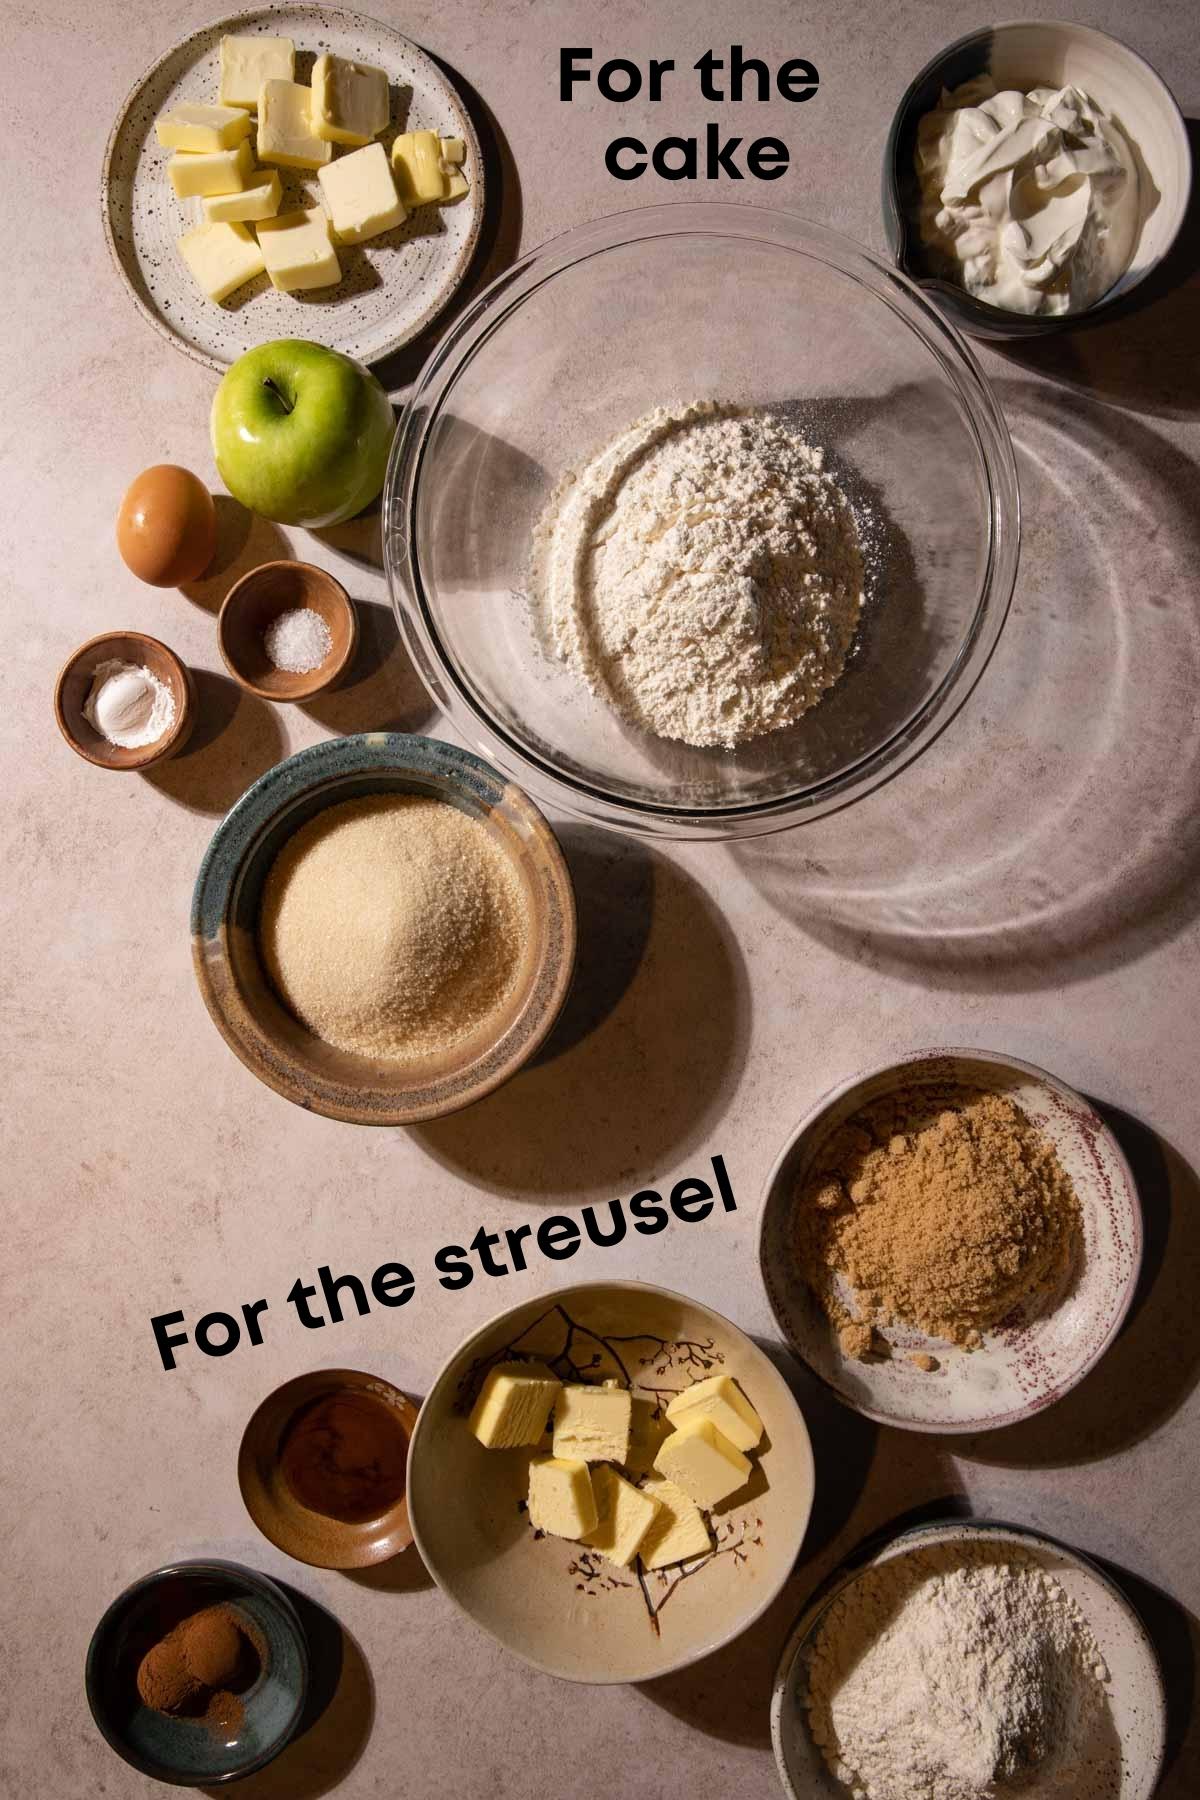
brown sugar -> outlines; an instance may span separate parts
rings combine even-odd
[[[1017,1305],[1060,1284],[1076,1253],[1082,1223],[1078,1199],[1053,1147],[1015,1103],[1002,1095],[961,1087],[923,1087],[905,1090],[874,1101],[831,1135],[799,1195],[796,1243],[804,1276],[837,1332],[844,1354],[861,1358],[870,1354],[876,1326],[902,1325],[971,1349]]]

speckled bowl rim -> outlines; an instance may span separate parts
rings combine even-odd
[[[565,858],[549,822],[525,792],[471,752],[437,739],[415,735],[381,732],[325,740],[295,753],[259,777],[219,824],[202,859],[193,894],[191,924],[194,969],[203,1000],[226,1042],[251,1073],[294,1105],[352,1124],[412,1125],[458,1111],[500,1087],[536,1054],[557,1020],[573,979],[577,931],[574,892]],[[527,833],[554,907],[547,910],[549,944],[515,1022],[530,1020],[517,1040],[505,1048],[511,1025],[496,1043],[451,1077],[435,1078],[417,1099],[382,1080],[347,1085],[318,1077],[284,1053],[243,1003],[232,1009],[213,981],[214,964],[227,977],[226,984],[236,994],[227,936],[229,914],[243,866],[262,837],[285,809],[325,786],[374,774],[442,780],[486,810],[507,806]],[[531,1012],[540,993],[539,1011]]]
[[[794,1128],[774,1160],[765,1184],[755,1237],[759,1270],[775,1325],[793,1355],[843,1405],[878,1424],[909,1431],[944,1436],[974,1435],[1020,1423],[1061,1400],[1095,1368],[1119,1334],[1133,1301],[1141,1271],[1144,1247],[1144,1227],[1136,1180],[1117,1139],[1090,1103],[1075,1089],[1045,1069],[1001,1052],[961,1045],[919,1048],[857,1072],[825,1091]],[[1089,1355],[1065,1383],[1001,1415],[962,1422],[949,1420],[912,1420],[893,1412],[872,1408],[830,1381],[809,1359],[787,1329],[766,1255],[767,1216],[779,1183],[799,1143],[843,1096],[862,1084],[930,1061],[964,1059],[1011,1071],[1047,1087],[1074,1108],[1094,1120],[1095,1134],[1103,1139],[1124,1184],[1124,1215],[1131,1243],[1130,1267],[1126,1282],[1112,1310],[1105,1331]]]
[[[1106,1590],[1128,1623],[1131,1640],[1143,1656],[1156,1698],[1157,1748],[1152,1779],[1146,1791],[1152,1795],[1161,1777],[1166,1749],[1167,1703],[1158,1653],[1136,1607],[1114,1579],[1089,1555],[1035,1528],[1003,1520],[945,1517],[895,1531],[887,1526],[860,1541],[814,1591],[792,1629],[780,1657],[773,1682],[770,1709],[771,1739],[781,1783],[791,1800],[816,1800],[813,1791],[794,1788],[787,1770],[783,1744],[783,1715],[792,1690],[795,1666],[833,1602],[867,1569],[928,1539],[930,1548],[958,1538],[999,1541],[1019,1549],[1031,1544],[1065,1560]]]
[[[130,1767],[167,1785],[195,1787],[226,1785],[269,1765],[295,1737],[307,1704],[310,1680],[310,1660],[307,1640],[298,1612],[289,1597],[275,1581],[259,1571],[225,1559],[185,1559],[157,1568],[129,1584],[109,1603],[91,1634],[85,1661],[85,1692],[93,1721],[112,1750]],[[112,1729],[102,1708],[98,1705],[96,1667],[102,1639],[116,1616],[141,1594],[165,1581],[183,1579],[191,1575],[231,1579],[257,1592],[282,1617],[293,1638],[302,1677],[289,1723],[268,1749],[249,1759],[239,1768],[216,1774],[165,1776],[162,1766],[141,1757]]]
[[[276,1386],[259,1402],[248,1420],[239,1445],[237,1467],[239,1491],[249,1517],[266,1539],[288,1556],[308,1566],[344,1571],[369,1567],[402,1554],[414,1541],[407,1506],[407,1454],[420,1410],[408,1396],[388,1379],[360,1370],[339,1366],[305,1371]],[[267,1421],[276,1410],[290,1406],[288,1421],[318,1394],[303,1395],[316,1383],[327,1384],[327,1392],[383,1392],[387,1403],[399,1414],[405,1437],[406,1482],[404,1495],[375,1519],[354,1526],[335,1519],[322,1520],[322,1530],[344,1549],[321,1557],[305,1553],[284,1514],[271,1504],[262,1504],[249,1473],[261,1454],[263,1460],[278,1461],[278,1445],[270,1450],[265,1443]],[[288,1397],[295,1389],[295,1405]],[[395,1522],[403,1511],[403,1523]]]
[[[245,691],[273,704],[301,704],[326,692],[338,682],[350,666],[358,648],[359,626],[357,609],[344,585],[327,571],[316,565],[292,558],[275,558],[248,571],[232,584],[220,606],[217,619],[218,648],[228,673]],[[241,671],[228,645],[228,622],[237,606],[265,574],[281,569],[300,570],[316,576],[334,592],[347,621],[347,640],[340,655],[331,657],[306,674],[293,674],[290,679],[295,685],[287,692],[270,689],[253,681]]]
[[[1136,308],[1146,280],[1159,271],[1174,249],[1189,211],[1194,172],[1186,121],[1170,87],[1155,66],[1122,38],[1084,21],[1041,19],[1005,19],[966,32],[929,58],[908,83],[892,117],[885,143],[881,180],[881,206],[885,239],[897,270],[946,311],[954,324],[970,335],[993,341],[1018,341],[1051,336],[1113,321]],[[949,280],[919,272],[907,247],[915,230],[901,203],[897,170],[901,138],[918,91],[942,66],[965,51],[1000,33],[1035,28],[1069,30],[1107,45],[1143,68],[1156,85],[1167,113],[1178,130],[1186,173],[1175,232],[1157,259],[1143,270],[1137,280],[1117,294],[1111,290],[1079,313],[1052,316],[1019,314],[979,299]]]
[[[194,726],[197,704],[195,686],[190,669],[170,647],[150,634],[132,629],[99,633],[77,646],[64,661],[56,679],[54,695],[55,718],[63,739],[76,754],[92,766],[113,773],[138,773],[164,762],[182,750]],[[143,748],[134,760],[119,765],[94,754],[76,737],[67,720],[63,702],[63,692],[67,679],[82,658],[102,645],[119,639],[135,639],[152,646],[178,673],[185,695],[185,704],[178,708],[176,720],[163,736]]]
[[[410,1441],[406,1485],[410,1498],[414,1492],[413,1471],[418,1458],[436,1453],[436,1445],[425,1451],[425,1439],[436,1430],[435,1401],[469,1353],[490,1339],[509,1319],[538,1304],[568,1304],[575,1296],[605,1292],[630,1292],[709,1315],[753,1358],[768,1365],[793,1407],[808,1454],[809,1500],[795,1538],[794,1552],[775,1580],[768,1582],[750,1610],[733,1625],[715,1625],[711,1636],[702,1646],[667,1663],[651,1677],[637,1677],[638,1686],[645,1680],[657,1680],[692,1666],[739,1639],[759,1621],[787,1585],[799,1563],[811,1521],[819,1477],[808,1424],[802,1408],[784,1374],[766,1348],[719,1309],[676,1290],[630,1277],[585,1281],[531,1295],[493,1314],[464,1337],[441,1364],[430,1383]],[[508,1654],[544,1674],[576,1686],[628,1686],[631,1677],[618,1673],[606,1679],[566,1672],[527,1649],[519,1649],[494,1635],[488,1625],[465,1606],[422,1536],[416,1508],[409,1507],[415,1546],[435,1584],[461,1615]]]
[[[105,239],[112,265],[134,305],[159,336],[192,360],[221,374],[237,359],[212,356],[187,341],[137,292],[126,271],[113,228],[109,198],[116,147],[123,128],[142,91],[162,65],[186,49],[193,39],[218,30],[234,34],[247,19],[278,10],[295,10],[294,4],[281,7],[266,5],[220,18],[185,33],[160,54],[132,85],[118,111],[106,141],[101,168],[99,199]],[[426,51],[387,19],[375,20],[345,8],[314,5],[310,8],[352,26],[383,27],[403,38],[414,60],[427,65],[432,77],[445,83],[458,111],[479,198],[472,222],[445,288],[407,329],[388,339],[374,354],[368,367],[377,365],[418,339],[450,302],[471,269],[487,209],[485,165],[474,121],[452,75]]]

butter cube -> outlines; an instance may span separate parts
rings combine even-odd
[[[334,234],[341,242],[358,243],[388,230],[404,221],[407,213],[397,195],[386,153],[382,145],[374,143],[340,158],[319,172],[319,181]]]
[[[550,1413],[562,1385],[545,1365],[534,1363],[517,1363],[493,1367],[488,1373],[469,1419],[469,1428],[485,1447],[501,1449],[537,1444],[545,1433]]]
[[[207,197],[202,203],[206,218],[213,222],[237,222],[270,218],[278,212],[282,194],[281,183],[277,171],[255,170],[247,178],[254,184],[237,193]]]
[[[676,1428],[686,1419],[708,1418],[731,1444],[744,1453],[753,1450],[760,1442],[764,1429],[760,1417],[730,1376],[719,1374],[698,1382],[676,1396],[667,1407],[666,1417]]]
[[[464,140],[460,138],[441,138],[440,147],[442,161],[447,164],[461,164],[465,161],[466,147]]]
[[[446,197],[447,179],[441,167],[441,142],[436,132],[425,130],[402,134],[395,139],[392,149],[392,164],[401,201],[409,209]]]
[[[388,125],[390,114],[389,79],[383,69],[326,53],[317,57],[312,74],[312,113],[314,129],[322,139],[354,146],[367,145]]]
[[[630,1392],[611,1382],[603,1385],[569,1384],[564,1386],[555,1406],[553,1448],[556,1457],[578,1458],[586,1462],[609,1462],[624,1463],[628,1455],[631,1429],[632,1405]]]
[[[220,100],[223,105],[257,111],[261,89],[264,83],[272,79],[293,80],[295,64],[295,46],[291,39],[279,36],[253,35],[228,35],[222,37],[220,48]]]
[[[446,177],[446,191],[444,197],[444,203],[452,203],[463,199],[469,191],[469,184],[460,170],[452,168]]]
[[[664,1442],[655,1459],[654,1468],[672,1481],[701,1507],[712,1508],[744,1486],[752,1472],[752,1463],[706,1418],[686,1419]]]
[[[598,1516],[597,1526],[585,1535],[583,1541],[622,1568],[631,1566],[653,1522],[661,1510],[657,1500],[636,1487],[611,1468],[602,1465],[592,1473],[592,1483]]]
[[[202,152],[233,148],[254,129],[252,121],[244,111],[233,107],[181,103],[155,121],[155,130],[159,144],[169,149]]]
[[[584,1461],[554,1456],[541,1456],[531,1459],[528,1501],[528,1517],[535,1529],[569,1539],[579,1539],[597,1527],[598,1515],[590,1473]]]
[[[263,271],[265,266],[262,252],[252,233],[243,224],[218,223],[202,223],[187,232],[178,241],[179,250],[199,285],[211,300],[220,302],[236,289]]]
[[[336,284],[341,278],[340,265],[330,235],[327,217],[320,207],[294,211],[261,221],[258,227],[258,238],[268,274],[274,286],[285,291],[305,290]]]
[[[259,98],[258,153],[260,162],[295,168],[318,169],[327,164],[332,158],[332,144],[318,137],[313,127],[311,108],[312,94],[310,88],[290,80],[270,79],[263,83]]]
[[[168,160],[167,171],[176,196],[181,199],[199,196],[219,195],[243,190],[253,166],[253,156],[249,142],[244,140],[231,149],[202,153],[178,151]]]
[[[706,1555],[713,1547],[709,1529],[699,1510],[689,1497],[670,1480],[660,1477],[650,1477],[639,1492],[657,1502],[659,1510],[642,1540],[640,1555],[644,1568],[652,1570]]]
[[[657,1451],[672,1428],[657,1409],[654,1402],[642,1396],[633,1395],[630,1444],[623,1466],[629,1474],[644,1475],[651,1471]]]

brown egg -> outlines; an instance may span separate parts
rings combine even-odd
[[[200,577],[211,563],[216,547],[216,515],[212,495],[194,474],[179,466],[166,464],[151,466],[138,475],[126,493],[117,516],[116,535],[120,555],[133,574],[146,583],[162,587],[176,587]]]

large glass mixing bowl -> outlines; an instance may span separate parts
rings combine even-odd
[[[1015,579],[1020,525],[1013,452],[1000,409],[966,344],[910,282],[837,234],[778,211],[721,203],[687,203],[624,213],[571,231],[524,259],[490,286],[444,340],[422,372],[393,448],[384,494],[384,548],[390,590],[406,648],[437,702],[473,747],[546,801],[605,824],[668,836],[728,837],[776,830],[847,805],[900,771],[945,728],[983,671],[1002,627]],[[525,597],[532,534],[558,480],[657,405],[702,399],[781,410],[794,420],[853,499],[867,552],[868,592],[855,650],[839,683],[798,722],[733,750],[689,748],[629,725],[540,648]]]

